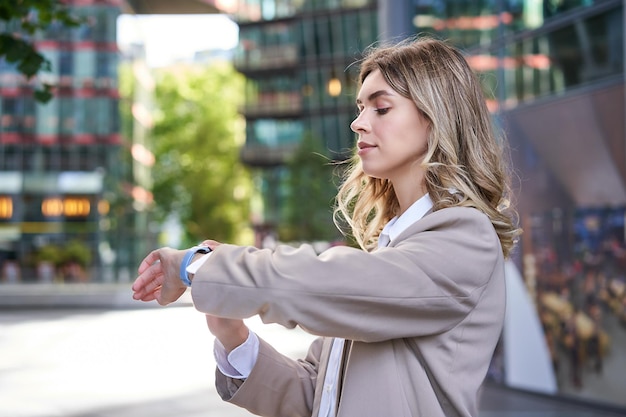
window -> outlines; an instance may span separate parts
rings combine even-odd
[[[318,17],[315,23],[315,35],[314,39],[316,50],[316,55],[322,58],[331,57],[331,40],[330,35],[331,33],[331,29],[329,25],[329,19],[326,17]]]
[[[65,50],[61,50],[59,54],[59,75],[64,76],[71,76],[73,72],[73,54],[69,51]]]
[[[17,132],[19,123],[19,113],[18,98],[4,98],[2,101],[2,114],[0,117],[0,124],[2,132]]]
[[[259,119],[252,123],[253,134],[254,142],[260,144],[270,147],[276,147],[287,144],[298,143],[301,139],[303,131],[301,122],[294,120]]]
[[[59,113],[61,121],[60,132],[63,135],[70,135],[74,132],[75,124],[73,106],[74,105],[72,97],[58,97],[59,105]]]

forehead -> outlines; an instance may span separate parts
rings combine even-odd
[[[362,102],[374,99],[381,95],[395,95],[395,93],[386,81],[379,69],[370,73],[364,80],[360,88],[356,102]]]

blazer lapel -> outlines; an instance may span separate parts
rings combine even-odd
[[[322,393],[324,392],[324,383],[325,379],[331,350],[334,338],[330,337],[325,337],[323,339],[318,368],[318,372],[316,382],[316,386],[312,414],[313,417],[317,417],[319,413],[320,406]]]
[[[343,349],[341,366],[340,369],[337,386],[337,396],[335,414],[337,417],[339,408],[343,386],[345,378],[345,371],[348,363],[352,345],[353,342],[350,340],[345,340]]]

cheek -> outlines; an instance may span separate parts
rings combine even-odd
[[[430,134],[428,133],[426,133],[422,140],[422,150],[424,154],[427,153],[431,146],[430,141]]]
[[[432,144],[431,143],[431,135],[430,128],[426,127],[422,124],[417,125],[419,126],[414,127],[414,137],[417,142],[419,147],[421,151],[425,153],[429,148]]]
[[[404,138],[406,144],[406,148],[414,157],[418,159],[422,159],[428,153],[429,147],[429,136],[427,132],[413,130],[412,133],[408,134],[405,133]]]

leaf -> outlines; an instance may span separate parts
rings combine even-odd
[[[23,51],[21,56],[18,62],[17,69],[21,72],[28,78],[30,78],[36,75],[44,65],[47,60],[32,47],[33,46],[28,45]]]
[[[27,53],[29,46],[27,43],[22,40],[17,38],[12,35],[2,33],[4,34],[0,34],[0,53],[4,56],[6,61],[10,63],[15,63],[21,60]]]
[[[50,101],[53,97],[51,86],[47,84],[44,84],[43,87],[34,91],[34,98],[39,102],[44,104]]]
[[[73,16],[71,7],[63,2],[55,0],[0,0],[0,20],[7,22],[16,21],[20,24],[22,35],[33,35],[38,31],[47,29],[50,24],[56,21],[67,27],[76,27],[87,21],[87,17],[77,17]],[[0,58],[4,58],[8,63],[15,64],[18,71],[29,79],[43,71],[51,71],[52,66],[50,61],[40,54],[32,43],[22,38],[20,34],[6,33],[0,33]],[[45,86],[40,89],[36,90],[34,94],[36,100],[44,103],[49,101],[52,97],[51,90]]]

